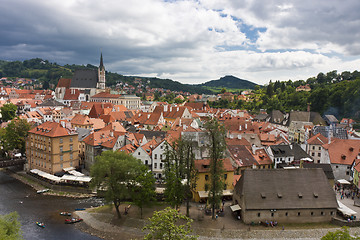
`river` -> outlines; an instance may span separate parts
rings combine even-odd
[[[100,238],[84,233],[79,230],[72,224],[63,224],[66,217],[58,215],[61,211],[66,211],[72,212],[77,208],[87,208],[93,206],[98,206],[102,203],[100,199],[93,198],[83,199],[76,199],[36,194],[35,190],[19,181],[13,178],[2,171],[0,171],[0,214],[7,214],[14,211],[17,211],[20,217],[21,227],[24,239],[29,240],[64,240],[62,239],[100,240]],[[36,221],[44,222],[46,228],[41,228],[36,225]]]

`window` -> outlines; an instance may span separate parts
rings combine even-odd
[[[332,211],[331,210],[330,215],[334,215],[334,212]]]
[[[209,179],[209,175],[205,175],[205,180],[207,181]]]
[[[262,215],[259,213],[256,215],[259,217]]]
[[[335,167],[338,168],[338,166]]]
[[[162,154],[160,154],[160,160],[162,160]]]
[[[315,153],[313,151],[312,156],[315,156]]]
[[[288,216],[288,212],[287,213],[286,211],[285,216]]]
[[[301,215],[299,211],[298,214],[299,217]]]
[[[140,152],[138,152],[138,155],[140,155]]]
[[[71,152],[70,154],[70,158],[72,161],[73,157],[73,154]]]
[[[272,211],[271,216],[272,217],[274,217],[274,213]]]
[[[318,153],[318,157],[321,157],[321,153]]]
[[[164,164],[160,163],[160,169],[162,169],[163,165]]]
[[[148,160],[145,160],[145,165],[148,165]]]
[[[311,212],[311,216],[315,215],[314,214],[314,212]]]
[[[154,168],[157,168],[157,163],[154,163]]]
[[[61,170],[63,168],[63,164],[60,164]]]
[[[224,174],[224,178],[226,181],[227,178],[227,174]]]
[[[321,212],[322,217],[324,214],[324,212]]]
[[[60,155],[60,161],[63,161],[63,155]]]
[[[317,148],[320,150],[321,150],[321,147]]]
[[[157,154],[155,154],[154,157],[154,159],[157,159]]]
[[[70,142],[73,142],[73,138],[71,136],[70,138]]]
[[[313,146],[312,149],[315,150],[315,146]]]
[[[228,189],[227,188],[227,184],[224,184],[224,190]]]
[[[63,143],[63,139],[61,137],[60,139],[60,143]]]
[[[73,149],[73,145],[71,143],[70,145],[70,151],[74,150]]]
[[[60,152],[63,152],[63,148],[64,147],[60,146]]]

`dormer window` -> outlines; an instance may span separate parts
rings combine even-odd
[[[314,192],[313,194],[315,198],[318,198],[318,193]]]
[[[303,197],[302,193],[299,192],[298,195],[299,198],[302,198]]]
[[[282,194],[281,193],[277,193],[278,198],[282,198]]]
[[[346,157],[343,153],[341,156],[342,161],[343,160],[347,159],[346,158]]]
[[[264,200],[266,198],[266,194],[265,193],[261,193],[261,196]]]

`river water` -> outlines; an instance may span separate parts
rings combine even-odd
[[[11,177],[2,171],[0,171],[0,214],[7,214],[14,211],[17,211],[20,217],[21,227],[24,239],[29,240],[60,240],[67,239],[96,240],[100,240],[100,238],[92,236],[75,228],[75,225],[71,224],[64,224],[65,216],[60,216],[59,212],[66,211],[72,212],[77,208],[87,208],[93,206],[98,206],[102,204],[101,200],[96,198],[80,199],[74,199],[62,197],[49,196],[37,194],[35,190],[19,181]],[[36,225],[36,221],[44,222],[46,228],[41,228]]]

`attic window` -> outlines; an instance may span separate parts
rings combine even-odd
[[[282,198],[282,194],[281,193],[277,193],[278,198]]]
[[[266,198],[266,194],[265,193],[261,193],[261,196],[264,200]]]
[[[315,198],[318,198],[318,193],[314,192],[313,194]]]
[[[342,154],[341,157],[342,160],[345,160],[346,158],[346,156]]]
[[[353,149],[355,148],[351,147],[349,149],[351,152],[355,150]]]
[[[302,193],[299,192],[298,195],[299,198],[302,198],[303,197]]]

